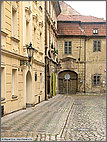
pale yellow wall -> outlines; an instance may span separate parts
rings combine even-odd
[[[103,71],[106,69],[106,39],[104,38],[91,38],[93,39],[89,39],[87,40],[86,49],[87,52],[86,57],[87,62],[86,67],[86,85],[87,91],[100,91],[98,90],[102,91],[103,88],[105,91],[105,84],[102,84],[103,81],[106,81],[106,72]],[[94,75],[95,74],[101,74],[101,86],[93,86],[92,83],[92,75]],[[101,40],[101,52],[93,52],[93,40]]]
[[[44,20],[44,1],[40,2],[37,2],[37,6],[35,10],[34,7],[34,3],[33,1],[27,2],[29,1],[17,2],[13,1],[13,2],[9,1],[5,1],[1,4],[3,4],[2,10],[3,18],[3,22],[1,31],[1,66],[3,70],[2,75],[2,80],[4,84],[4,89],[2,85],[2,92],[4,92],[2,96],[3,99],[5,96],[5,100],[0,103],[5,106],[4,107],[4,113],[6,114],[24,108],[26,108],[26,97],[27,99],[26,92],[26,76],[28,71],[30,71],[32,78],[32,85],[31,83],[32,89],[31,100],[31,104],[35,104],[38,103],[38,98],[39,94],[41,97],[41,101],[43,101],[45,97],[45,88],[44,79],[45,75],[44,70],[45,72],[44,65],[44,54],[45,48],[44,25],[45,21]],[[33,14],[38,14],[38,21],[36,26],[37,34],[36,32],[37,42],[37,47],[35,48],[39,49],[34,52],[38,54],[36,55],[35,53],[33,60],[34,61],[31,61],[32,66],[31,67],[25,66],[20,66],[20,60],[26,60],[27,54],[25,45],[26,43],[26,34],[25,23],[26,19],[25,8],[27,6],[31,6],[30,23],[29,34],[27,35],[29,39],[29,42],[32,42],[32,46],[34,47],[33,38],[33,29],[34,23],[33,18]],[[12,37],[12,7],[14,7],[17,13],[17,19],[15,24],[16,28],[16,33]],[[16,73],[15,84],[16,82],[15,90],[15,94],[18,98],[12,98],[12,69],[16,69]],[[40,84],[40,73],[44,74],[43,75],[43,79],[42,92],[40,92],[40,86],[39,89]],[[42,30],[42,47],[40,50],[40,45],[39,47],[40,41],[40,25],[41,25]],[[35,71],[37,72],[38,76],[37,85],[35,82]],[[39,6],[41,5],[43,9],[42,14],[40,11]],[[42,22],[40,21],[43,21],[43,25],[40,24]],[[37,87],[38,89],[35,89]],[[36,94],[37,96],[34,95]]]
[[[71,56],[75,58],[77,60],[78,60],[79,54],[79,48],[76,47],[79,47],[81,44],[82,49],[81,47],[81,56],[80,57],[82,62],[84,59],[84,38],[79,39],[81,38],[58,38],[57,44],[58,48],[58,58],[60,59],[64,57],[64,56],[68,56],[64,54],[64,42],[67,41],[71,41],[72,43],[72,50],[71,48],[72,52]]]

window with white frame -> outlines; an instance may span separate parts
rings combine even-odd
[[[98,34],[98,29],[94,28],[96,29],[93,29],[93,34]]]
[[[16,91],[17,89],[16,90],[17,87],[17,83],[16,85],[17,81],[17,69],[12,69],[12,97],[17,95]]]
[[[65,41],[64,46],[64,53],[67,54],[72,54],[72,50],[71,52],[72,48],[72,42],[70,41]]]
[[[96,52],[101,51],[101,41],[99,40],[94,40],[93,43],[93,52]]]

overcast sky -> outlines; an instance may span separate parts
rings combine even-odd
[[[106,1],[64,1],[68,4],[78,12],[83,15],[90,16],[94,16],[100,18],[104,18],[106,21]]]

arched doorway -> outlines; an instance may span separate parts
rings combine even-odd
[[[68,94],[75,94],[77,91],[78,86],[77,82],[78,76],[76,72],[68,70],[64,71],[61,71],[58,76],[59,91],[60,94],[66,94],[68,91]],[[68,74],[70,75],[70,79],[69,79],[67,84],[67,80],[65,79],[65,75]]]
[[[32,79],[30,71],[28,71],[26,77],[26,106],[27,106],[31,105],[32,97]]]

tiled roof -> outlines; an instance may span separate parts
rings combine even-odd
[[[58,34],[65,35],[84,35],[85,33],[81,31],[81,29],[78,23],[58,23]]]
[[[106,34],[106,24],[89,24],[85,23],[81,24],[81,28],[79,24],[80,23],[71,23],[73,22],[69,23],[67,23],[63,22],[65,23],[60,22],[59,24],[58,22],[58,34],[63,35],[82,35],[93,36],[91,35],[96,36],[96,35],[101,36],[105,36]],[[93,34],[93,29],[95,29],[93,28],[98,29],[98,34]]]
[[[59,1],[61,9],[61,13],[63,14],[70,15],[80,15],[80,13],[78,12],[69,5],[66,3],[62,1]]]
[[[86,24],[82,24],[82,28],[86,34],[88,36],[93,35],[106,36],[106,24],[88,24],[84,23]],[[98,34],[93,34],[93,29],[98,29]]]
[[[68,15],[60,14],[57,18],[58,21],[75,21],[88,22],[106,22],[103,18],[99,18],[91,16],[77,15]]]

